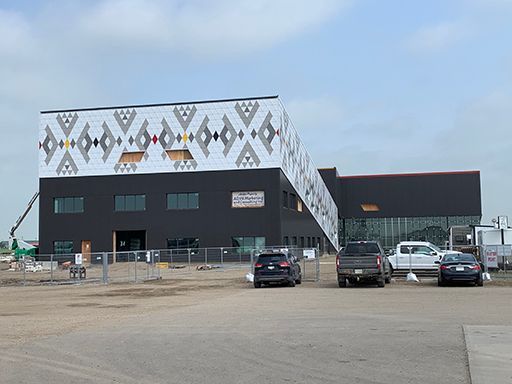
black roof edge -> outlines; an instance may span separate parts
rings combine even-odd
[[[130,105],[118,106],[110,106],[96,107],[73,109],[52,110],[48,110],[40,111],[41,114],[56,113],[78,112],[89,111],[115,109],[136,108],[149,107],[172,106],[179,105],[196,104],[213,103],[226,102],[241,101],[250,100],[271,99],[278,98],[280,95],[269,95],[271,96],[249,97],[241,98],[219,99],[205,100],[182,102],[165,103],[147,104]]]

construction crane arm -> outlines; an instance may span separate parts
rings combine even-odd
[[[9,233],[10,238],[14,238],[15,236],[15,232],[24,220],[30,211],[33,205],[39,196],[39,192],[36,192],[31,199],[22,215],[20,216],[10,230]]]

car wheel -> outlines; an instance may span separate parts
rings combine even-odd
[[[261,288],[261,282],[256,282],[255,280],[254,284],[254,288]]]
[[[391,283],[391,275],[389,274],[387,274],[385,278],[385,283],[387,284]]]
[[[339,288],[343,288],[347,287],[347,280],[346,278],[342,278],[338,280],[338,284]]]
[[[394,270],[391,264],[389,266],[389,273],[390,279],[393,274],[394,272]]]
[[[443,279],[442,278],[438,278],[438,286],[441,287],[445,286],[445,283]]]
[[[288,283],[288,286],[291,287],[295,287],[295,285],[296,285],[294,280],[290,280]]]
[[[477,280],[476,279],[475,285],[481,287],[483,286],[483,279],[481,275]]]
[[[383,277],[381,277],[377,279],[377,286],[380,288],[385,287],[385,278]]]
[[[294,282],[297,284],[301,284],[302,282],[302,276],[300,273],[299,276],[297,280]]]

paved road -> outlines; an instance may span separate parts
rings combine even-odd
[[[194,305],[166,308],[164,300],[161,310],[102,324],[101,320],[68,334],[38,339],[4,349],[0,361],[1,383],[69,382],[74,383],[249,383],[470,383],[462,324],[504,324],[512,317],[510,306],[504,308],[499,305],[510,293],[510,288],[438,287],[431,286],[413,287],[397,284],[381,289],[371,287],[338,289],[335,284],[326,284],[316,287],[311,283],[293,288],[265,288],[257,290],[243,287],[221,291],[209,301]],[[484,305],[487,311],[475,310]]]
[[[499,383],[512,383],[512,326],[465,326],[464,330],[470,365],[471,383],[474,384]]]

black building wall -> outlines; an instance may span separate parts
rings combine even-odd
[[[113,249],[113,231],[146,230],[146,249],[166,249],[168,238],[199,237],[200,247],[212,247],[231,246],[231,237],[244,236],[265,236],[267,245],[281,245],[284,232],[299,236],[308,234],[321,236],[321,229],[305,207],[302,213],[285,210],[282,206],[282,190],[294,190],[280,169],[264,169],[260,170],[217,171],[180,173],[48,178],[40,178],[40,223],[39,227],[40,253],[53,253],[53,240],[73,240],[74,252],[81,252],[81,240],[91,240],[92,252],[109,251]],[[231,208],[231,191],[258,191],[265,190],[265,208]],[[166,210],[166,193],[199,192],[199,209]],[[114,195],[126,195],[131,194],[146,194],[146,210],[141,212],[114,212]],[[53,197],[84,196],[84,213],[54,214]]]
[[[458,172],[361,176],[350,176],[338,178],[336,198],[340,216],[345,218],[372,217],[408,217],[431,216],[481,216],[481,204],[480,171],[475,171]],[[377,204],[380,209],[376,212],[364,212],[360,204]]]

